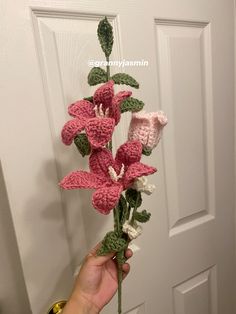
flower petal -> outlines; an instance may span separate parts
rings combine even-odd
[[[137,177],[146,176],[154,173],[158,170],[156,168],[140,163],[141,162],[137,162],[132,164],[128,167],[128,168],[124,176],[123,183],[126,188],[131,184],[132,184],[134,179],[139,178]]]
[[[94,105],[90,102],[86,100],[81,100],[71,104],[68,108],[68,112],[71,116],[76,117],[91,118],[95,117],[94,108],[93,110]]]
[[[136,141],[128,141],[122,145],[121,145],[117,151],[115,160],[119,163],[123,164],[126,166],[128,166],[133,163],[138,162],[140,161],[142,152],[142,145],[140,141],[134,140]]]
[[[99,149],[93,150],[89,158],[89,161],[90,171],[102,177],[108,177],[110,178],[108,170],[109,165],[110,166],[114,167],[114,162],[112,154],[110,150],[103,148],[105,149]]]
[[[109,142],[112,136],[114,129],[115,124],[115,120],[110,118],[91,118],[93,119],[89,119],[85,127],[86,132],[90,143],[94,148],[98,148],[102,147]]]
[[[101,178],[95,174],[84,171],[76,171],[72,172],[62,179],[62,180],[59,184],[62,188],[67,189],[74,189],[85,188],[92,189],[99,188],[104,182],[103,178]]]
[[[113,97],[112,101],[112,105],[110,109],[111,110],[110,115],[110,117],[114,118],[116,122],[116,126],[120,120],[121,115],[120,106],[121,102],[125,99],[129,97],[132,93],[131,91],[120,91]]]
[[[70,145],[72,142],[75,136],[83,130],[85,126],[85,121],[84,119],[80,119],[74,118],[76,119],[69,120],[64,126],[61,132],[61,134],[62,142],[67,145]]]
[[[104,187],[100,188],[95,192],[93,194],[92,199],[92,203],[95,209],[96,209],[101,213],[106,215],[110,213],[110,212],[117,204],[119,200],[121,193],[123,189],[122,185],[118,184],[108,187]]]
[[[167,118],[164,113],[163,111],[157,111],[159,112],[152,113],[151,123],[151,127],[147,144],[147,147],[151,148],[155,148],[159,142],[161,138],[163,129],[164,127],[168,122]]]
[[[148,141],[151,128],[151,119],[147,118],[145,114],[141,112],[142,113],[138,112],[139,113],[132,113],[132,116],[129,128],[128,135],[128,139],[131,140],[139,140],[146,148]]]
[[[113,80],[109,80],[108,82],[104,84],[96,90],[93,97],[93,101],[94,105],[100,105],[101,103],[105,106],[104,108],[112,106],[111,105],[112,99],[114,95],[114,87],[113,89],[114,82]]]
[[[113,105],[120,105],[123,100],[131,96],[132,94],[132,92],[130,91],[121,91],[119,92],[113,97],[112,102]]]

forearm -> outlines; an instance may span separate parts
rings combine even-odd
[[[81,299],[76,299],[72,297],[68,300],[68,301],[64,309],[62,314],[99,314],[99,312],[97,308],[92,304],[88,302],[84,299],[80,298]]]

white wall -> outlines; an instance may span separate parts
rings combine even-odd
[[[31,313],[24,282],[23,276],[15,235],[9,207],[8,202],[1,165],[0,162],[0,314],[27,314]]]

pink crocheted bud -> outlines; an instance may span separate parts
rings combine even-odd
[[[161,137],[163,128],[168,122],[167,118],[162,111],[156,112],[147,113],[143,111],[135,113],[133,113],[129,128],[128,139],[131,140],[139,140],[143,145],[143,147],[151,150],[156,147]]]

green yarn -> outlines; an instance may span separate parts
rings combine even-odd
[[[145,210],[140,211],[142,212],[137,212],[137,210],[134,214],[134,219],[139,222],[142,223],[144,223],[150,220],[151,215],[152,214],[148,212]]]
[[[109,231],[105,236],[102,242],[102,244],[100,248],[97,253],[97,255],[105,255],[111,252],[119,252],[123,250],[127,247],[127,241],[119,236],[116,231]]]
[[[119,200],[118,206],[119,210],[119,215],[120,223],[121,227],[122,227],[124,223],[128,218],[127,219],[128,211],[127,202],[124,196],[122,194]]]
[[[107,82],[107,75],[106,71],[99,67],[93,67],[90,71],[88,75],[88,84],[91,86],[97,85],[98,84]]]
[[[136,206],[137,208],[141,206],[142,202],[142,200],[141,193],[135,190],[130,188],[131,189],[127,189],[125,195],[126,195],[126,199],[129,204],[131,207],[135,207]],[[137,200],[138,198],[138,202]]]
[[[143,155],[150,156],[152,152],[152,149],[147,147],[143,147],[142,152]]]
[[[98,25],[97,32],[98,38],[102,49],[105,54],[106,57],[108,58],[111,53],[113,44],[113,33],[112,26],[109,22],[106,16],[104,19],[100,21]]]
[[[133,112],[137,112],[143,109],[144,105],[144,103],[142,101],[132,97],[128,97],[122,102],[120,108],[122,113],[129,111]]]
[[[89,100],[87,101],[93,102],[93,96],[88,96],[90,97],[86,97],[82,98],[85,100]]]
[[[82,133],[81,133],[74,138],[74,142],[78,150],[83,157],[90,154],[91,150],[91,147],[86,134]]]
[[[123,84],[128,85],[135,88],[139,88],[139,84],[134,78],[127,74],[123,73],[116,73],[116,74],[111,77],[111,78],[115,83],[116,84]]]

